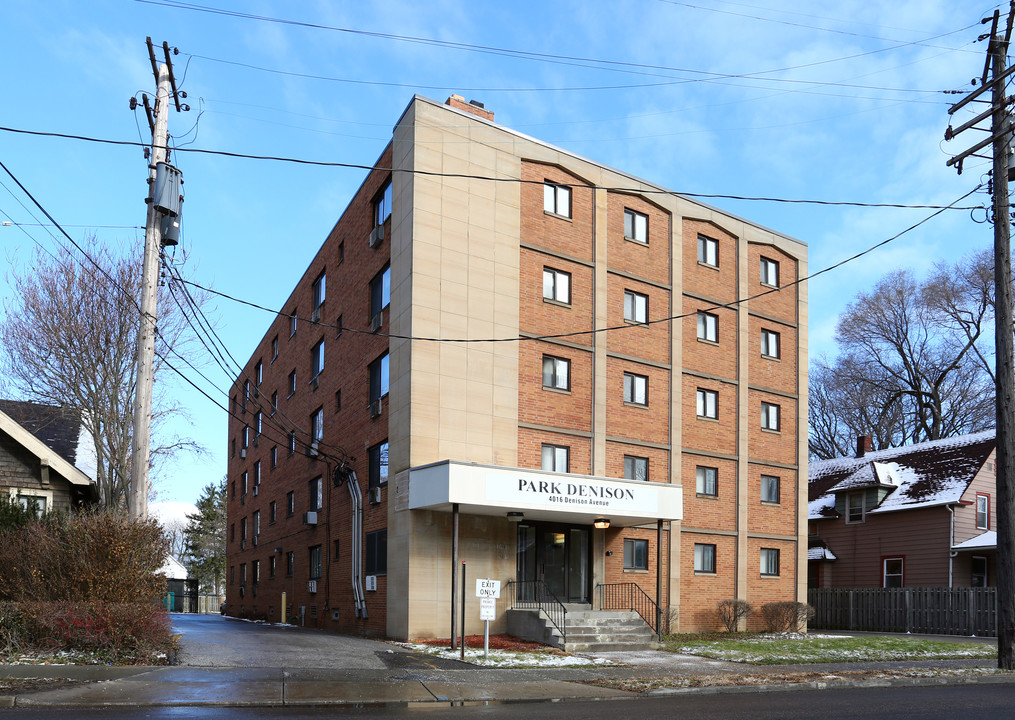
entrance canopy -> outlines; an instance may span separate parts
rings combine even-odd
[[[424,509],[450,512],[454,503],[459,504],[461,513],[505,517],[509,512],[524,514],[519,520],[590,524],[598,518],[608,519],[611,526],[641,525],[658,520],[682,520],[682,488],[678,485],[483,465],[449,460],[409,469],[409,509]]]

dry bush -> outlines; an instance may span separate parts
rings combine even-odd
[[[807,621],[814,617],[815,612],[813,607],[806,603],[785,601],[781,602],[773,602],[762,605],[761,612],[767,630],[771,632],[802,632],[806,626]]]
[[[719,619],[729,633],[736,632],[739,626],[740,621],[748,616],[754,609],[748,601],[740,599],[725,599],[718,602],[716,612]]]

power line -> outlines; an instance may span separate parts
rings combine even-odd
[[[283,162],[302,165],[400,173],[430,177],[452,178],[523,184],[543,185],[542,181],[526,180],[518,178],[498,177],[461,173],[447,173],[414,169],[392,168],[356,163],[315,160],[188,147],[176,148],[177,153],[189,153],[265,161]],[[590,185],[576,185],[572,187],[594,190],[604,190],[614,192],[650,194],[707,199],[721,199],[829,206],[906,209],[935,209],[976,210],[981,206],[959,207],[923,204],[879,203],[786,198],[678,191],[661,189]],[[0,126],[0,131],[44,137],[52,137],[119,146],[144,147],[142,143],[131,141],[112,140],[74,134],[29,130]]]

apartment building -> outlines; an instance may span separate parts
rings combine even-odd
[[[272,620],[289,619],[334,631],[400,638],[448,637],[464,612],[467,633],[483,631],[474,581],[485,577],[502,584],[490,632],[504,632],[511,604],[538,591],[568,603],[602,607],[617,591],[642,593],[669,630],[716,628],[715,604],[720,599],[807,600],[806,319],[806,247],[804,243],[498,125],[491,111],[454,95],[443,104],[416,95],[394,127],[392,138],[268,329],[231,391],[227,613]]]

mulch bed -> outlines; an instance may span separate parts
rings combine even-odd
[[[566,654],[555,648],[535,642],[522,640],[506,634],[498,634],[489,636],[489,648],[495,650],[523,651],[528,652],[541,652],[551,654]],[[470,648],[482,648],[484,644],[484,635],[467,635],[465,639],[465,645]],[[416,641],[422,644],[438,647],[451,647],[451,640],[436,638]]]

